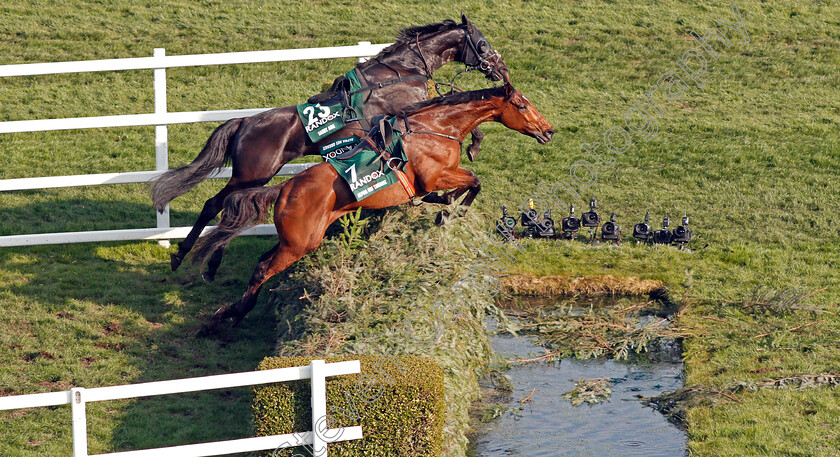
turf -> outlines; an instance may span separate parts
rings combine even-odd
[[[737,3],[751,40],[720,26],[732,44],[707,66],[704,89],[693,84],[678,101],[659,99],[658,133],[645,142],[638,134],[612,167],[598,166],[594,185],[577,188],[580,199],[561,195],[551,208],[559,220],[572,202],[580,212],[594,196],[605,214],[615,211],[626,232],[650,209],[654,227],[667,211],[674,223],[687,211],[696,237],[690,252],[630,245],[592,248],[580,244],[528,242],[514,270],[539,275],[614,274],[663,280],[685,304],[680,323],[697,333],[685,341],[688,384],[720,385],[737,380],[838,370],[838,202],[840,161],[836,88],[840,78],[840,9],[834,2]],[[264,238],[237,241],[216,284],[202,284],[193,271],[168,272],[166,249],[144,242],[4,249],[0,253],[0,329],[0,388],[5,395],[251,369],[273,346],[273,316],[258,311],[226,340],[195,340],[189,335],[216,305],[235,299],[256,257],[271,243]],[[734,21],[730,3],[631,2],[467,1],[460,5],[504,57],[516,85],[556,127],[555,141],[545,146],[491,124],[478,162],[468,165],[483,181],[475,209],[495,219],[502,203],[514,209],[543,185],[567,179],[573,163],[587,158],[581,145],[601,141],[608,128],[623,125],[625,112],[689,50],[698,46],[688,32],[704,33],[720,19]],[[449,2],[252,2],[236,6],[218,1],[117,2],[32,2],[0,6],[1,64],[150,56],[154,47],[164,47],[170,55],[390,42],[399,28],[458,16]],[[840,443],[836,415],[840,402],[836,388],[777,390],[741,394],[739,403],[689,413],[691,455],[832,455]],[[91,452],[248,435],[247,392],[211,393],[213,412],[197,410],[207,403],[195,398],[91,406]],[[296,104],[351,67],[354,59],[168,70],[169,111],[263,107]],[[147,170],[154,168],[152,127],[1,135],[0,147],[6,157],[0,178]],[[0,121],[152,112],[151,70],[114,73],[5,78],[0,86]],[[0,194],[0,234],[153,226],[155,216],[143,185],[11,192]],[[69,450],[69,409],[4,413],[0,433],[1,455],[56,455]],[[777,290],[820,291],[804,300],[818,310],[780,315],[743,311],[743,303],[760,285]],[[171,165],[191,161],[215,125],[170,126]],[[222,183],[208,183],[173,202],[173,225],[190,225],[204,200]],[[457,82],[468,90],[486,86],[481,77],[470,73]],[[454,76],[456,66],[439,71],[442,81]]]

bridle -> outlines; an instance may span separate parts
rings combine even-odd
[[[465,39],[464,44],[459,54],[458,60],[464,63],[466,68],[455,75],[449,83],[439,83],[434,80],[428,61],[423,52],[419,33],[415,35],[415,44],[427,78],[433,81],[435,88],[439,95],[443,95],[439,86],[450,86],[449,94],[457,88],[454,84],[455,79],[463,73],[479,69],[488,79],[496,69],[501,61],[501,57],[498,51],[492,49],[483,36],[475,28],[472,34],[468,31],[468,27],[461,27],[465,35]],[[378,62],[392,70],[399,76],[399,72],[377,58]],[[490,58],[496,56],[495,62],[491,62]]]
[[[475,29],[472,34],[468,31],[468,27],[464,27],[465,41],[459,60],[472,69],[477,69],[488,75],[496,68],[500,59],[497,58],[495,64],[491,64],[488,58],[494,55],[498,56],[498,52],[492,50],[484,37]],[[467,55],[468,50],[472,51],[471,55]]]
[[[462,91],[454,84],[458,76],[464,73],[476,70],[482,71],[488,79],[496,69],[501,61],[501,57],[498,51],[492,49],[484,37],[475,28],[472,34],[468,31],[468,27],[462,27],[465,35],[464,45],[461,50],[458,60],[465,64],[465,69],[460,71],[455,74],[449,83],[439,83],[430,77],[434,83],[435,89],[440,96],[445,95],[440,91],[440,86],[449,86],[450,90],[446,93],[449,94],[456,90]],[[421,59],[422,57],[425,65],[427,65],[421,50]],[[496,57],[495,62],[490,61],[490,57]],[[419,40],[417,42],[418,50],[420,49]]]

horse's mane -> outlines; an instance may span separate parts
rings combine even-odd
[[[462,104],[480,100],[484,100],[490,97],[499,96],[505,96],[506,92],[505,86],[496,86],[487,89],[459,92],[448,95],[418,102],[410,105],[401,110],[400,115],[407,115],[428,107],[437,106],[446,106]]]
[[[397,39],[393,44],[385,48],[380,52],[379,56],[381,56],[392,51],[398,47],[416,39],[419,34],[421,38],[426,35],[438,33],[456,28],[459,25],[454,21],[450,19],[447,19],[441,22],[428,24],[420,26],[414,25],[401,30],[398,32]]]

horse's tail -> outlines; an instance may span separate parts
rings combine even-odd
[[[243,118],[236,118],[228,121],[216,128],[207,141],[204,147],[193,162],[175,169],[166,172],[156,179],[151,189],[151,194],[154,204],[158,211],[162,212],[167,204],[175,198],[187,192],[209,175],[213,171],[222,167],[229,158],[228,146],[231,139],[239,128]]]
[[[221,248],[225,248],[231,240],[245,230],[258,224],[265,219],[277,200],[285,183],[281,183],[275,186],[247,189],[234,192],[225,199],[222,217],[216,229],[200,239],[193,251],[193,261],[204,263],[212,253]]]

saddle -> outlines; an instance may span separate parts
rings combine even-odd
[[[353,137],[337,140],[327,146],[329,151],[325,158],[348,184],[355,197],[359,201],[397,182],[401,183],[410,199],[416,195],[413,185],[402,170],[408,160],[402,145],[402,132],[394,126],[398,118],[379,115],[372,119],[372,127],[363,138]],[[343,149],[342,145],[346,148],[353,146],[351,150]]]
[[[333,159],[346,160],[352,158],[364,149],[371,150],[373,145],[377,151],[385,151],[389,156],[393,154],[395,147],[393,143],[395,139],[399,139],[403,133],[398,129],[395,131],[393,124],[395,120],[385,115],[379,115],[372,118],[373,127],[366,130],[364,137],[352,136],[338,139],[326,144],[320,145],[320,153],[324,160]]]
[[[362,124],[363,128],[367,128],[367,123],[364,118],[363,107],[364,102],[362,94],[358,89],[361,85],[355,69],[344,75],[340,76],[334,80],[332,87],[328,90],[309,98],[308,102],[297,106],[298,115],[311,142],[316,143],[338,130],[351,120],[359,120]]]
[[[372,127],[368,135],[376,140],[377,145],[382,149],[387,148],[392,142],[394,138],[394,127],[390,117],[383,114],[374,117],[371,121]]]
[[[359,141],[353,148],[343,153],[335,155],[334,158],[344,160],[354,157],[363,150],[370,150],[372,145],[375,146],[375,150],[382,151],[390,155],[393,148],[394,134],[394,129],[391,118],[386,115],[378,115],[371,119],[372,126],[367,132],[366,136]],[[391,157],[383,157],[384,161]],[[398,138],[403,132],[398,132]]]

